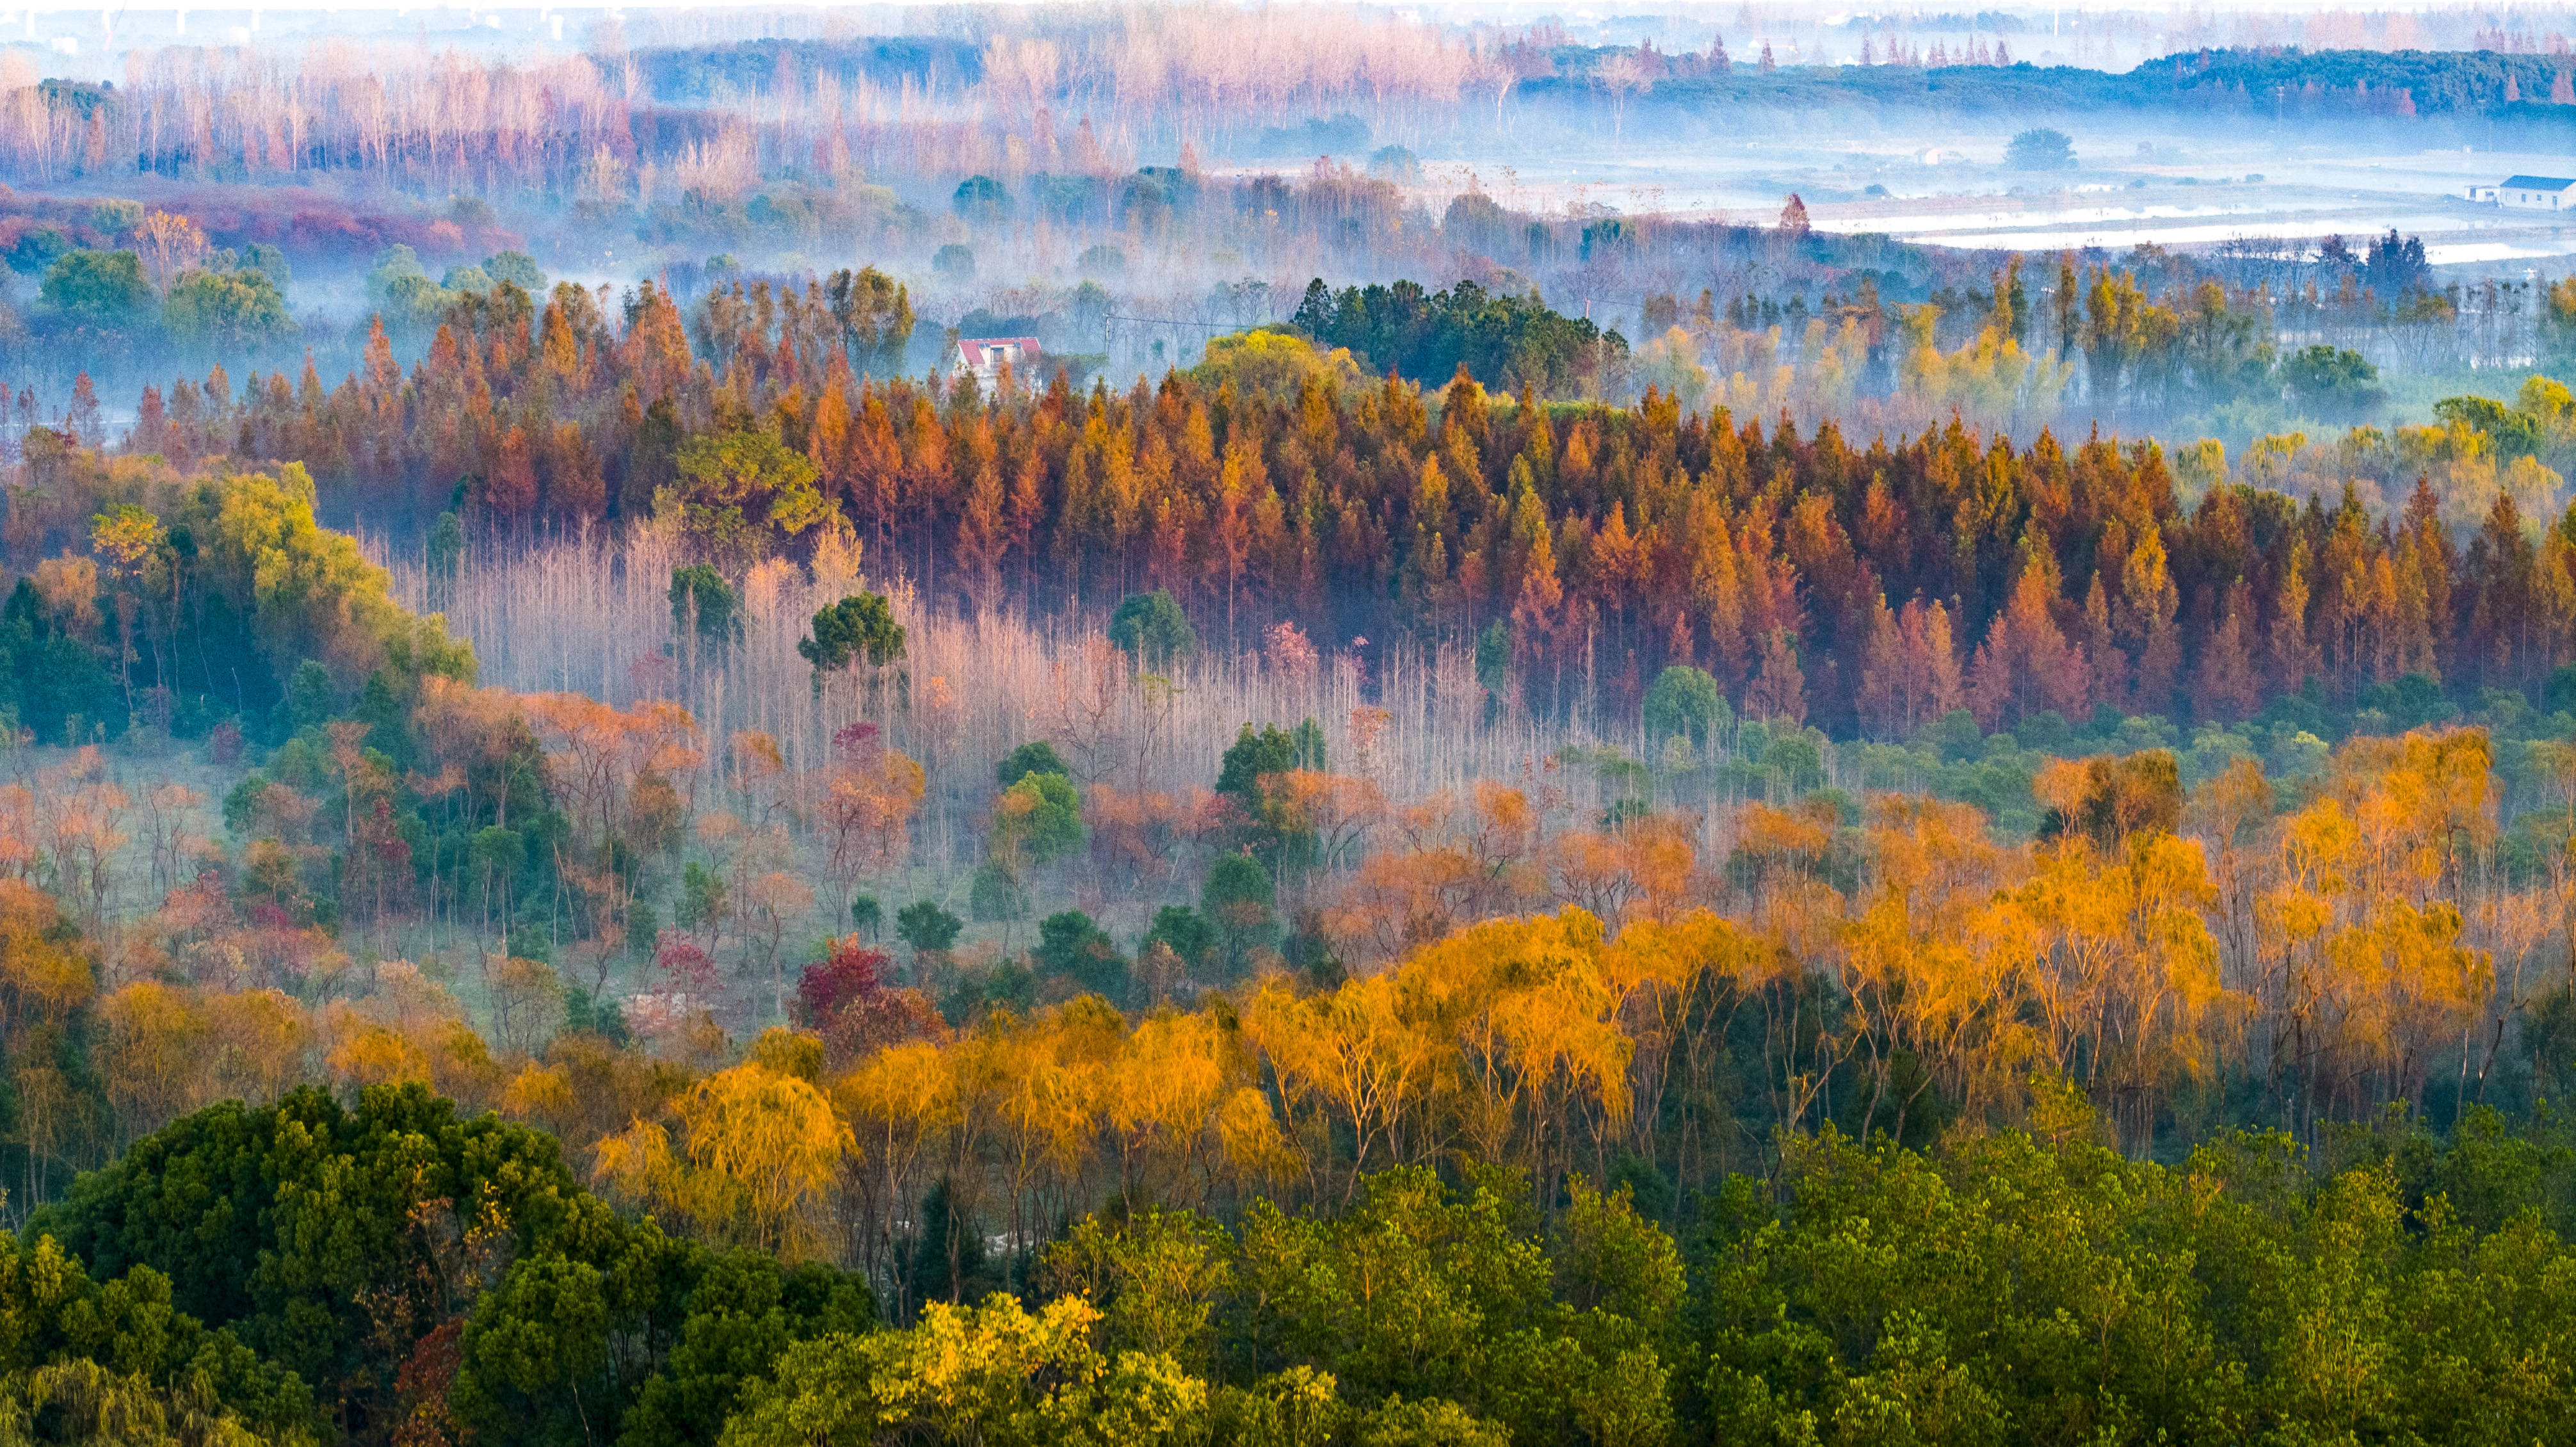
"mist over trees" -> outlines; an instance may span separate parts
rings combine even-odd
[[[2198,175],[2105,145],[2105,116],[2552,136],[2576,88],[2532,15],[2388,14],[1841,17],[1744,7],[1739,15],[1521,24],[1303,9],[960,12],[887,36],[800,14],[637,12],[568,39],[129,46],[114,85],[0,56],[0,1443],[804,1443],[2559,1442],[2569,1434],[2576,1014],[2576,279],[2461,256],[2430,210],[2284,239],[1969,248],[1856,228],[1908,205],[1862,169],[1754,175],[1749,206],[1616,198],[1456,160],[1469,136],[1642,157],[1750,124],[1975,125],[1977,206],[2162,206]]]

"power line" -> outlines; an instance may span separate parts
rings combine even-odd
[[[1111,313],[1103,315],[1105,320],[1127,322],[1160,326],[1193,327],[1216,332],[1228,332],[1243,329],[1247,326],[1276,324],[1272,323],[1211,323],[1191,321],[1180,319],[1138,317]]]

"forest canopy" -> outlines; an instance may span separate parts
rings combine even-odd
[[[1468,24],[1432,13],[1152,6],[979,11],[972,35],[862,36],[806,12],[328,16],[332,38],[159,43],[170,17],[124,16],[87,50],[35,12],[0,59],[0,1444],[1164,1444],[1181,1447],[2574,1442],[2576,955],[2576,283],[2529,266],[2555,223],[2429,192],[2576,115],[2566,48],[2519,11],[1563,14]],[[2420,199],[2323,183],[2367,150],[2435,159]]]

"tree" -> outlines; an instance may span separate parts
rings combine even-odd
[[[148,1136],[106,1171],[84,1176],[67,1199],[44,1212],[38,1227],[98,1270],[118,1274],[144,1264],[170,1278],[170,1304],[201,1321],[230,1328],[251,1348],[310,1381],[340,1383],[369,1357],[373,1321],[403,1311],[423,1329],[450,1314],[449,1279],[434,1258],[439,1243],[421,1224],[459,1202],[491,1201],[522,1253],[540,1253],[574,1222],[540,1201],[581,1195],[548,1137],[489,1115],[469,1119],[419,1085],[368,1088],[347,1110],[320,1088],[305,1087],[266,1107],[219,1104]],[[234,1199],[235,1182],[269,1181],[260,1204]]]
[[[1090,916],[1076,909],[1052,914],[1039,922],[1039,942],[1032,952],[1032,963],[1042,978],[1056,976],[1071,978],[1082,990],[1097,994],[1116,1004],[1123,1004],[1129,989],[1129,966],[1107,933],[1099,929]]]
[[[845,268],[834,272],[826,284],[827,305],[841,332],[841,347],[851,367],[862,374],[900,375],[915,322],[906,289],[870,266],[854,273]]]
[[[1205,918],[1214,924],[1228,972],[1238,976],[1248,967],[1253,951],[1268,947],[1275,937],[1275,890],[1268,871],[1255,859],[1246,854],[1224,854],[1212,862],[1203,885],[1201,907]]]
[[[1793,192],[1788,197],[1780,213],[1779,228],[1783,234],[1794,239],[1806,238],[1812,230],[1809,215],[1801,197]]]
[[[871,592],[848,596],[814,614],[809,637],[799,640],[798,651],[813,666],[815,687],[819,696],[824,677],[862,660],[874,668],[883,668],[901,659],[905,646],[905,628],[895,620],[885,595]]]
[[[805,1204],[823,1190],[853,1146],[850,1130],[813,1082],[753,1061],[698,1081],[675,1105],[677,1135],[656,1121],[643,1121],[601,1143],[597,1175],[626,1194],[663,1203],[722,1240],[791,1258],[811,1248],[813,1224],[805,1219]]]
[[[211,249],[203,231],[188,217],[165,211],[152,210],[134,227],[134,238],[155,290],[168,289],[183,273],[202,264]]]
[[[2043,840],[2082,834],[2107,856],[2125,851],[2129,837],[2137,832],[2172,833],[2181,826],[2183,790],[2174,754],[2155,748],[2117,759],[2098,757],[2081,762],[2062,761],[2052,764],[2052,776],[2037,786],[2050,807],[2040,830]]]
[[[2378,386],[2378,369],[2355,351],[2317,343],[2297,351],[2282,363],[2282,374],[2293,398],[2304,408],[2321,417],[2340,419],[2364,414],[2377,406],[2385,394]]]
[[[2402,237],[2393,226],[2384,236],[2372,239],[2362,269],[2365,280],[2380,296],[2393,300],[2407,292],[2427,289],[2430,279],[2430,266],[2420,237]]]
[[[79,248],[71,234],[58,226],[39,225],[23,228],[6,252],[9,266],[20,273],[41,276],[61,257]]]
[[[248,269],[219,272],[193,268],[180,274],[172,283],[162,304],[162,321],[173,340],[185,346],[209,349],[255,348],[291,336],[297,329],[275,284],[263,271]]]
[[[998,786],[1008,789],[1030,774],[1051,774],[1070,777],[1070,771],[1049,741],[1039,740],[1019,745],[996,766],[996,778]]]
[[[1648,691],[1643,707],[1643,721],[1649,741],[1678,736],[1684,738],[1695,748],[1705,748],[1712,734],[1726,722],[1731,711],[1714,679],[1704,671],[1684,664],[1664,668]]]
[[[1275,725],[1264,725],[1258,732],[1248,723],[1241,726],[1237,737],[1221,757],[1216,792],[1237,798],[1248,814],[1258,817],[1265,803],[1264,779],[1298,770],[1322,770],[1327,766],[1322,731],[1311,718],[1303,720],[1295,729],[1283,731]]]
[[[701,1253],[689,1261],[698,1271],[686,1290],[686,1317],[661,1369],[646,1381],[626,1417],[619,1440],[640,1447],[672,1447],[716,1441],[737,1412],[747,1389],[767,1382],[779,1357],[791,1346],[835,1334],[860,1335],[876,1323],[875,1301],[864,1282],[812,1263],[790,1266],[750,1252]]]
[[[132,251],[75,250],[60,257],[47,269],[38,297],[38,315],[70,328],[91,328],[112,332],[130,331],[149,322],[155,299],[154,290],[145,276],[140,257]]]
[[[1008,219],[1013,209],[1012,199],[1005,185],[990,176],[977,174],[959,183],[952,197],[952,207],[958,217],[973,225]]]
[[[676,456],[677,477],[655,493],[656,514],[675,516],[689,539],[720,556],[745,564],[767,553],[778,540],[795,537],[822,519],[830,508],[816,487],[817,468],[805,455],[787,448],[775,430],[739,428],[730,431],[697,434],[681,445]]]
[[[1167,590],[1143,594],[1130,594],[1114,610],[1109,627],[1110,640],[1128,655],[1133,665],[1150,672],[1163,673],[1189,658],[1195,648],[1195,634],[1185,615]]]
[[[860,750],[838,751],[819,810],[830,847],[829,875],[845,894],[862,879],[910,856],[910,822],[926,793],[926,774],[918,763],[900,753],[872,746]],[[856,921],[874,933],[875,918]]]
[[[2017,133],[2008,145],[2004,160],[2006,168],[2024,171],[2042,171],[2072,169],[2077,165],[2070,137],[2052,128],[2036,127]]]
[[[1511,229],[1509,218],[1500,205],[1480,191],[1466,191],[1452,199],[1443,215],[1442,233],[1451,243],[1461,249],[1489,256],[1500,254],[1509,242]]]
[[[1091,1343],[1099,1313],[1078,1297],[1059,1298],[1033,1317],[1015,1297],[998,1292],[975,1307],[931,1303],[911,1330],[862,1336],[834,1335],[792,1346],[781,1356],[775,1381],[746,1384],[744,1410],[724,1434],[725,1447],[855,1447],[895,1440],[1061,1443],[1074,1447],[1127,1443],[1172,1447],[1207,1436],[1210,1389],[1168,1358],[1126,1353],[1113,1360]]]
[[[513,285],[534,297],[543,295],[546,279],[543,269],[533,258],[523,251],[509,250],[484,259],[480,267],[490,282]]]
[[[2460,396],[2441,399],[2433,404],[2434,416],[2446,423],[2454,423],[2482,433],[2498,457],[2505,459],[2536,454],[2542,445],[2545,415],[2507,406],[2490,398],[2475,396]],[[2533,383],[2547,383],[2548,379],[2534,377]]]
[[[1346,348],[1327,348],[1287,331],[1257,328],[1239,334],[1210,338],[1202,362],[1190,372],[1193,379],[1214,390],[1232,384],[1238,392],[1292,400],[1311,384],[1342,390],[1363,384],[1364,379],[1356,362]]]
[[[1147,945],[1162,944],[1186,965],[1197,966],[1208,963],[1219,943],[1217,932],[1205,916],[1188,905],[1165,905],[1158,909],[1144,939]]]
[[[720,646],[731,642],[739,633],[739,595],[714,567],[703,562],[675,567],[667,595],[676,628],[685,636],[694,634],[697,639]]]
[[[1050,862],[1081,846],[1084,835],[1079,791],[1063,773],[1034,772],[1023,775],[1001,793],[995,804],[995,856],[1012,863],[1023,857],[1038,863]]]
[[[898,937],[920,954],[944,954],[953,946],[963,927],[963,921],[932,900],[920,900],[897,912],[896,921]]]

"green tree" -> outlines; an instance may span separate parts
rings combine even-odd
[[[1510,630],[1504,622],[1498,620],[1488,625],[1478,636],[1475,657],[1476,676],[1486,693],[1486,715],[1489,723],[1512,696],[1511,665],[1513,642]]]
[[[731,903],[727,886],[721,874],[696,861],[690,861],[683,869],[680,894],[673,911],[674,922],[684,930],[716,932],[730,915]]]
[[[1121,601],[1110,620],[1109,640],[1127,654],[1137,667],[1162,674],[1190,657],[1195,648],[1195,633],[1180,607],[1165,589],[1150,593],[1132,594]]]
[[[2005,152],[2005,165],[2013,170],[2036,171],[2072,169],[2077,163],[2070,136],[2050,128],[2039,127],[2024,130],[2013,137]]]
[[[921,900],[898,911],[896,918],[897,936],[918,952],[925,954],[941,954],[952,948],[965,922],[932,900]]]
[[[731,642],[739,633],[740,598],[735,590],[713,566],[701,562],[675,567],[667,595],[675,626],[686,636],[692,629],[701,641],[719,646]]]
[[[865,1286],[844,1274],[813,1263],[790,1267],[756,1253],[736,1251],[713,1255],[690,1293],[686,1321],[662,1371],[646,1383],[619,1439],[630,1447],[667,1447],[715,1441],[735,1412],[746,1384],[768,1381],[770,1367],[789,1346],[834,1333],[857,1334],[875,1321],[874,1303]]]
[[[173,1306],[170,1279],[148,1266],[135,1266],[120,1277],[98,1282],[49,1235],[26,1241],[0,1231],[0,1441],[82,1443],[276,1442],[311,1447],[325,1428],[308,1389],[295,1375],[263,1362],[227,1331],[211,1330]]]
[[[58,226],[36,225],[21,230],[6,253],[8,266],[23,274],[42,275],[62,257],[79,248],[71,234]]]
[[[336,710],[337,690],[328,668],[317,660],[305,659],[290,678],[283,703],[292,727],[298,729],[320,724],[332,717]]]
[[[1428,1169],[1404,1168],[1366,1177],[1352,1206],[1330,1215],[1290,1215],[1256,1201],[1238,1229],[1234,1295],[1249,1314],[1244,1331],[1268,1347],[1267,1360],[1331,1372],[1356,1401],[1379,1404],[1440,1402],[1451,1410],[1426,1412],[1448,1436],[1392,1437],[1393,1441],[1486,1441],[1459,1419],[1488,1418],[1516,1441],[1570,1441],[1594,1436],[1586,1424],[1614,1422],[1621,1399],[1641,1396],[1652,1415],[1668,1392],[1657,1351],[1640,1343],[1653,1332],[1616,1315],[1607,1292],[1588,1308],[1573,1310],[1555,1296],[1550,1252],[1523,1216],[1526,1183],[1501,1172],[1479,1179],[1465,1195],[1453,1193]],[[1643,1299],[1665,1309],[1678,1302],[1678,1286],[1667,1269]],[[1432,1430],[1432,1424],[1399,1412],[1407,1429]],[[1609,1361],[1595,1355],[1595,1344],[1621,1352]],[[1654,1432],[1615,1440],[1661,1440]]]
[[[452,581],[461,563],[465,548],[465,539],[461,521],[454,511],[441,511],[427,535],[425,547],[426,566],[433,578]]]
[[[38,315],[63,326],[122,332],[139,327],[150,321],[155,299],[152,285],[145,275],[139,254],[132,251],[74,250],[51,262],[39,290]]]
[[[781,539],[795,537],[821,519],[830,508],[816,487],[817,469],[804,455],[787,447],[775,429],[736,428],[690,436],[677,450],[675,479],[655,493],[655,514],[677,517],[684,533],[699,546],[738,563],[756,560]]]
[[[2502,461],[2537,454],[2547,436],[2542,418],[2482,396],[2457,396],[2436,401],[2433,408],[2435,416],[2444,422],[2462,425],[2485,435],[2496,456]]]
[[[1312,863],[1316,844],[1315,833],[1275,796],[1275,779],[1298,770],[1323,770],[1326,766],[1326,747],[1320,727],[1310,717],[1289,731],[1268,724],[1257,732],[1247,723],[1222,757],[1215,793],[1239,804],[1249,824],[1249,842],[1274,869],[1297,870]]]
[[[237,269],[261,273],[275,290],[282,296],[292,279],[292,270],[283,253],[278,247],[267,243],[253,243],[242,251]]]
[[[1031,774],[1043,773],[1069,777],[1070,771],[1049,741],[1039,740],[1020,745],[996,765],[997,786],[1007,789]]]
[[[488,1114],[468,1119],[420,1085],[368,1087],[350,1109],[319,1088],[304,1087],[263,1108],[226,1103],[190,1116],[139,1142],[112,1166],[80,1177],[66,1199],[39,1212],[31,1228],[59,1240],[94,1270],[116,1276],[146,1265],[170,1278],[173,1305],[202,1322],[230,1328],[261,1355],[309,1381],[339,1383],[367,1367],[381,1314],[401,1310],[425,1330],[448,1314],[451,1286],[438,1259],[444,1229],[463,1229],[458,1203],[489,1202],[514,1255],[529,1256],[613,1218],[564,1168],[554,1139]]]
[[[1101,930],[1087,913],[1069,909],[1046,917],[1039,923],[1039,941],[1032,953],[1032,963],[1040,977],[1069,977],[1083,989],[1117,1004],[1125,1001],[1129,985],[1129,965],[1107,933]]]
[[[2298,406],[2315,416],[2337,419],[2354,417],[2375,408],[2385,397],[2378,385],[2378,369],[2357,352],[2317,343],[2293,353],[2281,366],[2282,377]]]
[[[953,194],[952,205],[957,216],[971,223],[980,224],[1008,218],[1013,209],[1011,194],[1002,183],[987,175],[978,174],[970,177],[960,183]]]
[[[1684,737],[1693,747],[1704,748],[1714,730],[1726,723],[1731,711],[1715,680],[1703,670],[1683,664],[1664,668],[1647,693],[1643,706],[1643,723],[1650,743],[1673,737]]]
[[[869,592],[845,597],[813,615],[810,635],[799,641],[798,651],[812,666],[818,694],[825,675],[845,669],[858,660],[880,669],[903,658],[907,634],[903,626],[895,620],[885,595]]]
[[[1288,731],[1269,724],[1256,731],[1247,722],[1222,756],[1216,792],[1235,798],[1250,813],[1258,816],[1266,804],[1261,779],[1298,770],[1323,770],[1326,766],[1325,742],[1320,728],[1311,717]]]
[[[1101,1336],[1109,1350],[1167,1354],[1193,1371],[1207,1371],[1218,1354],[1217,1313],[1234,1283],[1235,1241],[1222,1225],[1195,1212],[1148,1208],[1130,1213],[1088,1216],[1046,1248],[1037,1274],[1045,1289],[1056,1294],[1076,1293],[1101,1312]]]
[[[173,340],[183,346],[212,349],[254,348],[292,336],[297,328],[278,289],[266,273],[252,268],[221,272],[192,268],[174,280],[162,304],[162,323]]]
[[[118,685],[95,652],[70,633],[27,578],[21,576],[0,608],[0,702],[14,709],[17,722],[44,742],[85,743],[88,725],[104,723],[119,734],[124,716]],[[70,737],[77,722],[84,738]]]
[[[834,273],[825,285],[826,303],[841,332],[841,345],[852,369],[862,375],[893,376],[902,374],[915,320],[905,288],[871,266],[854,273],[845,268]]]
[[[480,268],[491,282],[513,284],[532,297],[542,296],[547,279],[544,270],[533,258],[523,251],[509,250],[484,259]]]
[[[456,1404],[469,1421],[479,1418],[492,1427],[508,1426],[519,1441],[578,1441],[586,1439],[592,1414],[609,1421],[615,1403],[598,1399],[617,1313],[612,1309],[607,1275],[590,1263],[550,1253],[514,1262],[498,1286],[479,1298],[465,1336],[464,1355],[470,1371],[462,1374]],[[593,1401],[583,1401],[585,1386],[591,1389]]]
[[[1253,950],[1269,946],[1276,937],[1275,890],[1269,873],[1257,860],[1246,854],[1223,854],[1212,862],[1203,885],[1201,907],[1205,919],[1212,924],[1225,963],[1230,973],[1239,974],[1248,966]]]
[[[1085,837],[1079,792],[1068,777],[1060,773],[1033,772],[1021,777],[999,795],[995,807],[995,850],[997,857],[1014,860],[1023,857],[1043,865],[1079,849]]]
[[[459,296],[428,276],[411,247],[395,243],[378,254],[366,277],[367,298],[388,331],[400,335],[416,335],[434,330],[458,302]]]
[[[1219,942],[1217,931],[1205,916],[1188,905],[1166,905],[1159,908],[1144,938],[1143,944],[1163,943],[1182,960],[1193,965],[1205,964],[1217,949]]]
[[[971,878],[968,897],[969,917],[980,923],[995,923],[1015,921],[1024,918],[1030,910],[1029,895],[1011,861],[997,857],[984,860]]]

